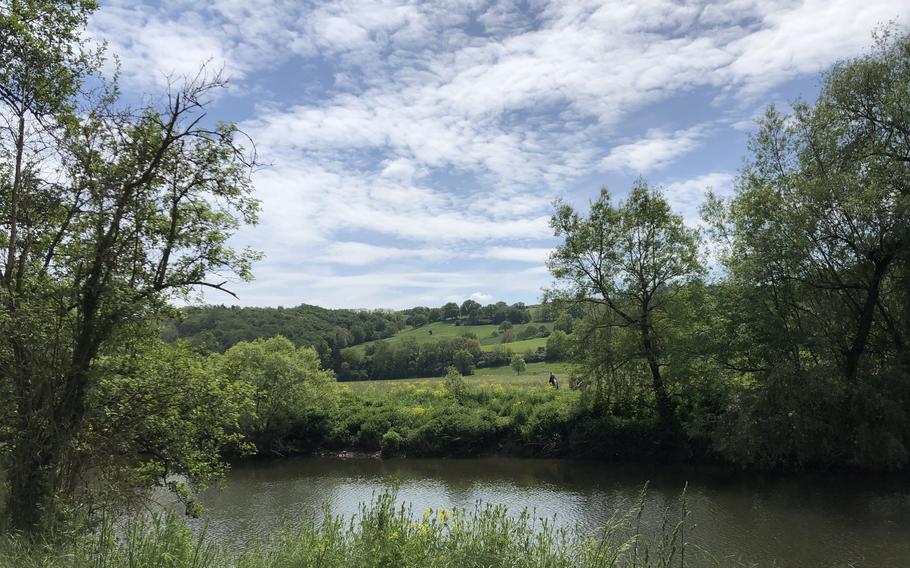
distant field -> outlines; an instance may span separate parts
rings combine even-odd
[[[556,374],[560,381],[561,385],[568,385],[568,376],[570,372],[570,363],[560,363],[538,362],[528,364],[526,371],[518,376],[509,366],[478,369],[474,375],[465,378],[469,385],[492,385],[496,384],[528,388],[537,387],[546,388],[550,371]],[[350,381],[339,383],[347,386],[354,392],[360,394],[382,394],[411,385],[429,385],[442,380],[441,376],[420,378],[364,381]]]
[[[502,345],[510,349],[517,354],[521,354],[527,351],[536,351],[538,347],[546,347],[547,338],[534,338],[532,339],[524,340],[501,344],[497,343],[491,344],[482,344],[481,347],[484,351],[491,351],[498,345]]]
[[[468,332],[473,333],[485,350],[489,350],[496,345],[500,345],[501,337],[493,336],[494,332],[499,333],[498,325],[493,324],[483,325],[456,325],[452,322],[436,322],[417,328],[408,328],[389,338],[361,344],[350,348],[361,351],[366,349],[368,345],[381,341],[389,343],[397,343],[407,338],[413,338],[419,343],[426,343],[442,337],[459,337]],[[504,344],[518,354],[530,349],[535,351],[538,346],[544,346],[547,338],[536,338],[530,340],[518,341]],[[543,325],[552,331],[553,322],[533,322],[528,324],[515,325],[511,330],[517,335],[531,324],[537,327]]]

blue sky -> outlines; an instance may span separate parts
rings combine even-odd
[[[256,193],[263,205],[260,225],[237,233],[233,242],[263,251],[266,257],[255,267],[256,281],[234,285],[241,305],[286,306],[308,303],[330,307],[397,308],[465,300],[535,303],[551,281],[543,263],[555,243],[547,224],[555,197],[582,207],[605,185],[620,199],[638,175],[663,188],[677,212],[694,224],[706,188],[730,195],[757,116],[772,102],[785,107],[797,97],[813,100],[819,88],[819,74],[837,60],[864,52],[875,28],[891,20],[907,25],[910,5],[906,0],[845,0],[693,2],[643,0],[636,3],[574,0],[387,2],[348,1],[330,2],[235,0],[138,2],[107,0],[91,21],[90,32],[120,58],[123,90],[130,96],[160,92],[170,76],[193,75],[202,63],[224,67],[232,87],[211,105],[212,117],[237,122],[255,140],[261,157],[270,165],[254,174]],[[233,298],[208,296],[206,301],[232,303]]]

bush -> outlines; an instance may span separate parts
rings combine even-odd
[[[381,453],[383,457],[387,457],[399,455],[404,441],[401,435],[393,429],[389,429],[382,437],[381,442]]]

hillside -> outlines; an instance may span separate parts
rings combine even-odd
[[[519,353],[529,348],[536,349],[537,345],[544,345],[546,340],[542,337],[526,340],[520,340],[521,335],[530,325],[536,328],[544,327],[551,332],[553,328],[553,322],[533,322],[525,324],[519,324],[512,327],[512,331],[515,336],[515,341],[502,343],[502,335],[498,325],[491,324],[475,325],[459,325],[453,321],[441,321],[418,327],[409,327],[388,338],[363,343],[351,348],[362,351],[378,341],[393,344],[412,339],[419,344],[428,343],[443,338],[470,337],[476,338],[484,350],[490,350],[497,345],[504,345]]]
[[[182,310],[182,319],[166,322],[163,336],[168,340],[185,339],[209,350],[224,351],[239,342],[282,335],[297,345],[307,345],[315,347],[321,353],[331,350],[338,342],[343,346],[390,337],[404,327],[404,316],[398,312],[337,309],[328,309],[312,305],[302,304],[293,308],[227,307],[222,305],[216,306],[188,307]]]

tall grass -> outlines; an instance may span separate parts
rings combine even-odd
[[[676,568],[717,564],[705,554],[698,554],[684,541],[687,512],[683,495],[679,513],[664,512],[662,529],[649,535],[640,530],[645,494],[632,510],[616,515],[600,531],[588,532],[557,527],[553,519],[537,518],[528,509],[512,516],[505,507],[479,503],[471,510],[426,510],[418,515],[407,505],[397,505],[394,493],[382,493],[349,519],[325,513],[319,518],[309,517],[298,527],[280,530],[265,542],[250,543],[240,552],[230,552],[211,543],[204,534],[193,534],[179,517],[172,515],[136,519],[114,532],[109,523],[96,533],[61,545],[30,543],[9,536],[0,538],[0,568],[223,568],[412,568],[509,568],[513,567],[570,568]]]

